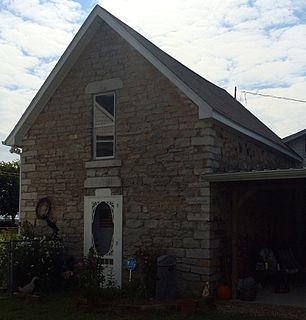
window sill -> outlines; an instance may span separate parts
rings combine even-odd
[[[109,159],[107,160],[97,160],[85,162],[85,167],[86,169],[95,168],[112,167],[119,167],[122,165],[122,161],[121,160]]]

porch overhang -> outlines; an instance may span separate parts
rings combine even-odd
[[[202,173],[202,177],[205,181],[212,182],[224,182],[245,181],[268,180],[294,179],[306,178],[306,167],[303,168],[281,169],[255,171],[241,171],[237,172],[215,173]]]
[[[300,221],[298,227],[299,233],[292,233],[298,241],[304,241],[304,229],[300,231],[304,225],[304,221],[306,205],[305,201],[306,189],[306,168],[293,168],[289,169],[259,170],[249,171],[229,172],[219,173],[203,172],[201,176],[202,180],[210,183],[212,202],[212,207],[211,211],[217,216],[218,228],[221,228],[219,223],[223,218],[225,234],[229,236],[231,262],[229,267],[231,271],[231,278],[232,296],[234,299],[238,296],[236,290],[238,281],[242,273],[241,268],[246,265],[241,261],[240,242],[241,236],[245,237],[251,228],[255,228],[257,234],[266,235],[265,226],[258,230],[259,218],[254,217],[262,217],[267,225],[279,228],[277,232],[273,229],[282,238],[284,243],[288,244],[288,239],[284,238],[282,230],[278,225],[286,226],[288,221],[283,217],[298,217],[296,221]],[[255,233],[251,234],[250,238],[253,242]],[[257,223],[255,227],[252,224],[256,219]],[[306,238],[304,243],[306,246]]]

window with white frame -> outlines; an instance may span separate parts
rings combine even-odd
[[[94,95],[94,158],[109,158],[114,157],[115,133],[115,93],[107,93],[105,94]]]

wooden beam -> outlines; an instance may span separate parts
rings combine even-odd
[[[245,201],[249,199],[253,195],[258,191],[256,190],[248,190],[241,194],[238,189],[234,188],[232,196],[232,221],[231,225],[232,229],[231,228],[232,234],[232,275],[231,279],[232,293],[232,299],[236,299],[237,295],[236,294],[236,288],[239,276],[238,267],[238,254],[239,230],[238,226],[239,220],[239,212]]]

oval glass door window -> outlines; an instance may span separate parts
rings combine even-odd
[[[101,202],[95,209],[94,217],[92,225],[93,245],[99,255],[103,256],[107,254],[110,255],[112,254],[112,243],[114,231],[114,227],[112,211],[109,205],[105,202]]]

